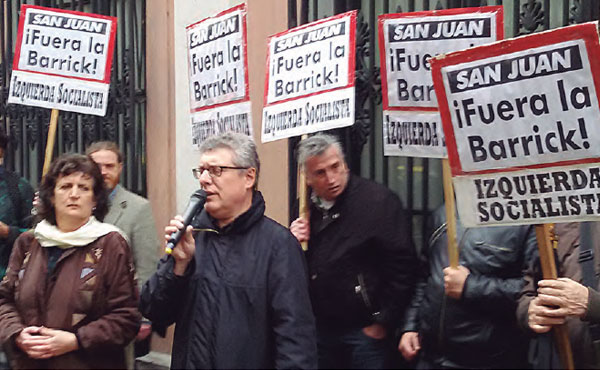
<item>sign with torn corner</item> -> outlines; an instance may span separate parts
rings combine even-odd
[[[8,103],[20,104],[102,116],[106,113],[117,22],[115,17],[27,5],[21,7],[13,69],[11,76]]]
[[[251,109],[248,78],[246,4],[244,3],[224,11],[213,17],[207,18],[186,27],[188,60],[192,145],[196,147],[207,138],[222,132],[233,131],[252,136]]]
[[[261,138],[262,142],[266,142],[341,127],[349,126],[354,123],[355,87],[355,54],[356,10],[345,13],[300,26],[272,36],[268,39],[268,50]]]
[[[586,23],[513,39],[439,56],[431,60],[435,90],[438,97],[460,217],[465,226],[476,226],[506,224],[535,224],[553,222],[596,220],[600,217],[600,169],[600,111],[598,99],[598,89],[600,85],[600,50],[596,23]]]

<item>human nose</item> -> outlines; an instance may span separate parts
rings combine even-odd
[[[69,192],[69,197],[74,198],[78,198],[80,194],[79,191],[80,190],[76,187],[72,187]]]
[[[202,169],[199,175],[199,179],[200,183],[204,188],[204,185],[209,183],[212,181],[212,177],[211,177],[209,172],[208,169]]]
[[[326,178],[326,182],[329,184],[331,184],[335,182],[335,176],[334,171],[331,171],[327,170],[325,174]]]

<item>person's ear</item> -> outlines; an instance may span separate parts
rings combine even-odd
[[[255,187],[256,177],[256,168],[252,167],[246,170],[245,179],[246,182],[245,187],[246,189]]]

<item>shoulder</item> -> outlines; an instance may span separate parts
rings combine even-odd
[[[105,249],[111,250],[117,253],[129,253],[129,248],[127,240],[117,231],[113,231],[99,238],[96,242],[98,245]]]
[[[113,212],[118,209],[125,213],[127,219],[131,219],[132,222],[134,217],[137,221],[141,221],[146,218],[136,219],[151,208],[148,200],[140,196],[121,187],[120,186],[112,201],[112,205],[109,209],[109,213]]]
[[[29,231],[24,232],[19,235],[15,242],[15,247],[21,245],[30,245],[32,241],[36,240],[33,231],[29,230]]]
[[[23,177],[21,177],[18,173],[11,171],[6,170],[6,176],[7,180],[5,180],[6,184],[11,182],[17,186],[20,193],[33,194],[33,189],[31,185],[28,180]]]
[[[356,201],[356,200],[369,202],[369,204],[374,205],[389,206],[395,203],[401,204],[400,199],[397,194],[392,191],[387,187],[372,180],[363,178],[355,175],[350,175],[349,189],[349,195],[353,198],[351,203]]]
[[[495,227],[502,233],[511,233],[520,235],[523,237],[535,237],[535,225],[527,224],[521,225],[513,225],[501,226]],[[569,235],[570,239],[572,237],[578,236],[578,233]]]
[[[133,205],[142,206],[150,203],[149,202],[146,198],[145,198],[138,195],[120,186],[115,196],[115,200],[119,201],[126,201],[132,204]]]
[[[35,237],[32,230],[21,233],[18,237],[13,244],[12,253],[16,255],[34,251],[36,247],[41,248],[40,244]]]
[[[271,247],[277,250],[281,249],[282,247],[297,248],[301,248],[297,240],[291,233],[288,228],[280,224],[274,220],[264,215],[260,223],[260,227],[258,228],[263,235],[260,237],[265,237],[269,240]]]
[[[18,177],[18,186],[29,190],[33,190],[33,189],[28,180],[23,177],[19,177],[19,175],[17,174],[13,174]]]

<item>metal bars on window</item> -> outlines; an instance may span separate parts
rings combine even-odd
[[[11,135],[11,144],[6,157],[7,166],[14,169],[36,185],[40,180],[50,116],[50,111],[45,109],[6,103],[14,54],[20,8],[22,4],[27,4],[114,16],[118,18],[117,36],[111,75],[111,81],[107,113],[105,117],[94,116],[62,111],[60,112],[54,156],[67,152],[84,152],[86,147],[92,142],[100,140],[109,140],[117,142],[124,154],[125,160],[121,182],[129,189],[144,196],[146,192],[145,170],[146,166],[145,157],[146,88],[145,73],[145,24],[146,0],[0,0],[0,125]]]
[[[419,246],[427,240],[425,221],[430,212],[443,202],[441,166],[439,160],[423,158],[397,157],[384,157],[382,144],[381,85],[379,70],[377,31],[377,15],[387,13],[495,5],[504,5],[505,37],[512,37],[572,24],[598,19],[600,14],[600,1],[593,0],[403,0],[301,0],[288,0],[288,28],[354,9],[359,9],[359,19],[357,23],[356,104],[356,123],[351,127],[330,131],[340,138],[344,146],[347,160],[352,172],[385,184],[399,195],[412,216],[413,236]],[[289,142],[289,169],[290,181],[289,190],[290,210],[296,202],[296,177],[297,169],[294,148],[299,140],[293,137]],[[290,211],[290,220],[296,216]]]

